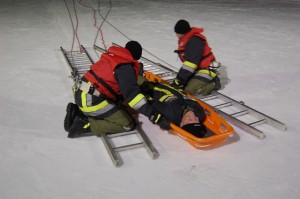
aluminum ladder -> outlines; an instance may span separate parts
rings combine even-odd
[[[212,95],[196,97],[202,101],[209,105],[220,115],[227,121],[249,133],[261,139],[265,139],[265,135],[263,131],[258,128],[264,125],[268,125],[282,131],[286,130],[287,128],[285,124],[277,120],[246,105],[242,102],[237,101],[219,92],[215,92],[211,94]]]
[[[250,107],[246,105],[242,102],[237,101],[219,92],[214,92],[210,95],[204,96],[194,96],[196,97],[211,107],[228,122],[261,139],[265,139],[265,135],[263,131],[259,129],[264,125],[268,125],[284,132],[287,128],[285,124],[273,118]],[[175,79],[177,74],[176,69],[166,67],[159,63],[156,63],[142,56],[140,60],[144,65],[144,69],[157,75],[165,80],[170,83]],[[94,49],[101,51],[100,47],[94,45]],[[113,45],[120,46],[117,44],[113,43]]]
[[[152,159],[156,159],[159,155],[158,151],[155,148],[148,137],[141,129],[138,128],[132,131],[117,133],[109,133],[105,135],[100,136],[108,152],[113,163],[117,168],[124,164],[119,152],[123,151],[138,148],[144,147]],[[88,50],[81,45],[83,52],[77,51],[67,51],[61,47],[60,48],[70,68],[71,73],[71,77],[74,83],[73,87],[77,88],[79,84],[80,79],[84,74],[88,70],[89,70],[91,65],[98,59],[97,55],[91,50]],[[139,140],[138,142],[117,146],[116,145],[113,140],[118,137],[130,136],[135,135]]]

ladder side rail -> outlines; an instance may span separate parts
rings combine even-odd
[[[137,135],[140,139],[141,141],[145,143],[144,147],[145,147],[148,153],[152,159],[154,159],[158,158],[159,154],[155,147],[154,147],[152,143],[148,137],[143,131],[142,129],[138,129],[138,131]],[[138,128],[140,128],[139,126]]]
[[[95,45],[92,47],[96,50],[97,50],[102,53],[106,53],[107,51],[96,45]]]
[[[90,55],[86,49],[82,44],[81,46],[82,48],[86,54],[92,64],[96,63],[95,62]]]
[[[255,128],[240,120],[228,114],[223,111],[219,110],[215,110],[218,114],[222,116],[225,120],[240,128],[249,133],[259,138],[259,139],[263,139],[265,138],[265,134],[261,131]]]
[[[70,56],[68,56],[68,53],[72,53],[75,51],[71,52],[73,51],[68,52],[66,51],[61,47],[60,47],[63,54],[69,66],[71,72],[71,76],[69,77],[72,77],[73,83],[75,85],[77,85],[80,80],[80,73],[74,65],[74,59],[72,63],[70,59],[72,59],[72,55]]]
[[[218,92],[217,92],[218,94],[224,98],[225,98],[229,99],[233,101],[234,105],[238,106],[242,108],[246,108],[249,112],[249,114],[254,116],[255,117],[262,119],[266,119],[268,125],[273,126],[273,127],[283,131],[287,129],[286,125],[283,123],[267,115],[252,108],[233,99],[225,95]]]
[[[101,138],[107,150],[107,152],[108,152],[113,163],[116,167],[120,167],[123,163],[122,159],[119,156],[114,150],[114,147],[111,142],[107,136],[108,135],[101,135]]]
[[[68,65],[69,66],[73,77],[75,76],[75,72],[76,72],[73,67],[67,55],[67,53],[61,46],[60,48],[63,54],[66,61],[67,61]]]

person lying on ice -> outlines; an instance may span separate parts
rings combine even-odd
[[[138,82],[141,86],[141,92],[147,97],[148,103],[150,103],[153,110],[157,113],[162,116],[168,121],[180,127],[186,131],[190,133],[199,138],[204,137],[206,133],[206,129],[203,123],[205,117],[205,113],[203,108],[197,102],[190,98],[189,98],[182,92],[169,85],[165,84],[150,82],[139,76]],[[155,121],[154,119],[150,121]]]
[[[220,80],[216,71],[214,67],[220,67],[220,63],[215,61],[215,57],[205,37],[202,33],[205,30],[201,28],[190,27],[190,24],[185,20],[181,19],[174,25],[174,30],[178,39],[178,49],[174,51],[176,52],[183,63],[179,71],[175,80],[173,81],[172,86],[182,90],[193,95],[199,95],[197,94],[205,95],[210,94],[213,90],[217,90],[221,88]]]
[[[137,83],[137,77],[140,70],[140,63],[136,60],[139,60],[142,54],[142,47],[137,41],[129,41],[125,47],[119,47],[113,46],[108,49],[108,52],[101,55],[100,60],[91,66],[89,71],[84,74],[78,87],[74,90],[75,104],[71,103],[67,105],[67,111],[64,122],[64,129],[69,132],[68,137],[71,138],[79,137],[84,134],[91,133],[97,135],[109,133],[115,133],[133,130],[137,126],[134,118],[127,112],[122,103],[126,103],[129,107],[146,116],[152,121],[164,129],[170,129],[169,124],[164,117],[157,118],[159,114],[155,112],[147,101],[145,97],[140,91],[139,85]]]

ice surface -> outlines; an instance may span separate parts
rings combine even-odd
[[[160,153],[160,157],[153,161],[144,149],[140,149],[123,152],[122,157],[125,163],[120,169],[114,167],[100,139],[93,137],[74,139],[67,139],[63,126],[66,104],[73,99],[71,91],[72,82],[68,77],[70,71],[58,47],[62,46],[70,51],[72,42],[72,28],[64,1],[19,0],[21,1],[3,0],[0,4],[0,32],[1,76],[0,155],[0,199],[34,199],[49,198],[62,199],[103,198],[118,199],[147,198],[180,199],[184,198],[229,199],[251,198],[278,199],[285,198],[294,199],[299,198],[300,174],[300,138],[299,131],[300,111],[299,107],[300,91],[300,2],[296,0],[268,0],[252,1],[224,0],[204,1],[188,0],[176,1],[134,0],[112,1],[113,6],[107,20],[130,38],[139,41],[145,49],[176,68],[180,68],[180,63],[173,51],[178,43],[172,28],[178,19],[185,18],[191,25],[205,27],[205,34],[219,61],[225,65],[221,78],[225,86],[221,92],[285,123],[289,130],[282,132],[269,127],[265,129],[266,137],[263,141],[236,128],[240,140],[212,150],[197,150],[177,136],[171,135],[148,122],[147,118],[141,116],[142,127]],[[79,20],[78,33],[81,44],[88,47],[93,45],[96,33],[91,10],[76,3]],[[129,40],[105,22],[103,26],[103,34],[106,46],[113,42],[123,45]],[[105,15],[109,7],[109,1],[101,1],[101,12]],[[91,3],[96,9],[97,1],[82,0],[85,4]],[[143,53],[145,57],[161,62],[147,53]],[[97,24],[101,24],[101,18],[97,15]],[[103,46],[99,37],[96,44]],[[68,0],[69,5],[72,12],[72,1]],[[78,46],[75,42],[74,50],[78,50]]]

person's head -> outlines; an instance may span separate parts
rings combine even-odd
[[[198,117],[196,116],[194,112],[190,110],[191,111],[186,112],[183,116],[182,120],[180,124],[180,127],[184,130],[192,134],[197,137],[203,137],[206,132],[206,129],[204,125],[200,122]]]
[[[141,58],[142,52],[142,46],[136,41],[130,41],[126,44],[125,48],[130,51],[130,52],[132,56],[135,60],[139,60]]]
[[[174,33],[175,31],[177,38],[178,36],[178,39],[182,38],[183,36],[191,30],[190,24],[186,21],[186,20],[182,19],[180,20],[175,24],[174,29]]]

